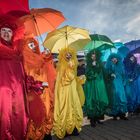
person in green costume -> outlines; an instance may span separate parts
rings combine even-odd
[[[100,120],[104,118],[104,115],[106,110],[108,106],[108,99],[105,85],[104,80],[104,68],[100,58],[101,58],[101,53],[97,50],[93,49],[95,50],[91,50],[87,55],[86,60],[87,65],[86,66],[86,81],[84,86],[85,98],[84,111],[85,111],[87,115],[90,120],[91,126],[94,127],[95,127],[97,123],[101,123],[101,121]]]

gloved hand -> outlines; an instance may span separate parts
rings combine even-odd
[[[112,72],[111,77],[115,79],[116,77],[117,76],[113,73]]]

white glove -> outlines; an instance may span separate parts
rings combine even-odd
[[[129,79],[129,82],[132,82],[133,80],[134,79]]]
[[[111,77],[117,78],[116,77],[116,76],[113,72],[111,75]]]
[[[43,82],[42,85],[44,87],[48,87],[48,82]]]
[[[92,64],[94,66],[96,66],[96,61],[93,61]]]

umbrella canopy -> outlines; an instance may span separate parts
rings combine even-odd
[[[90,36],[91,40],[96,41],[100,41],[104,42],[113,43],[107,36],[98,34],[91,34]]]
[[[125,45],[128,49],[129,48],[130,51],[134,50],[139,47],[140,47],[140,40],[132,40],[132,41],[125,43]]]
[[[48,34],[43,44],[44,46],[45,47],[51,50],[51,52],[55,53],[59,53],[59,50],[62,48],[66,47],[73,42],[77,41],[75,40],[84,39],[90,39],[89,34],[89,32],[87,30],[83,29],[70,26],[65,26],[61,28],[49,33]]]
[[[115,49],[116,47],[117,49],[124,46],[125,45],[121,42],[114,42]]]
[[[78,40],[70,44],[69,47],[71,47],[75,49],[77,51],[82,51],[87,44],[92,40],[89,39],[78,39]]]
[[[49,8],[43,8],[41,9],[31,9],[30,14],[22,17],[21,18],[20,20],[23,22],[24,22],[25,28],[25,32],[29,33],[33,33],[36,36],[38,36],[46,32],[51,31],[57,28],[65,19],[62,13],[59,11]]]
[[[90,37],[92,41],[87,44],[84,48],[84,50],[88,50],[89,51],[93,49],[97,49],[97,48],[101,50],[103,49],[107,49],[114,48],[113,42],[106,36],[104,35],[92,34],[94,35],[90,35]]]
[[[20,17],[25,15],[28,14],[29,14],[29,7],[28,0],[11,0],[13,1],[9,0],[0,0],[0,15],[7,14],[11,15],[12,16]]]
[[[135,53],[140,53],[140,47],[137,48],[132,51],[129,52],[134,54]]]

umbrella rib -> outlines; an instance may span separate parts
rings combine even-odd
[[[84,36],[86,35],[79,33],[75,33],[73,34],[78,34]]]
[[[43,38],[42,40],[41,34],[38,27],[37,22],[33,14],[33,18],[34,22],[33,21],[36,32],[37,35],[39,33],[40,38],[42,43],[43,43]]]

